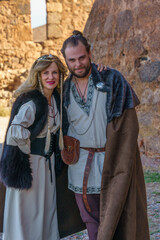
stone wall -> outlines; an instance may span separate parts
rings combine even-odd
[[[62,0],[60,1],[56,0],[47,0],[47,6],[46,4],[47,10],[47,39],[52,40],[53,40],[55,44],[58,49],[61,49],[62,44],[65,39],[71,34],[73,30],[77,29],[81,31],[83,31],[84,27],[89,15],[91,8],[93,4],[94,0]]]
[[[1,36],[0,40],[1,42],[10,40],[19,41],[19,40],[23,41],[27,41],[32,39],[31,32],[30,4],[30,0],[16,0],[18,1],[13,0],[7,1],[4,0],[0,1],[0,36]]]
[[[146,159],[151,157],[155,159],[160,159],[160,23],[160,4],[159,0],[95,0],[95,1],[85,28],[84,33],[89,40],[92,47],[92,55],[95,62],[100,62],[117,69],[126,77],[136,92],[140,100],[141,104],[137,109],[140,126],[139,142],[141,147],[141,152],[145,154]]]
[[[59,1],[55,0],[47,0],[47,13],[48,33],[48,39],[55,39],[60,38],[64,39],[69,36],[71,32],[75,29],[80,29],[78,30],[83,31],[84,27],[84,25],[86,22],[92,6],[94,1],[92,0],[63,0]]]
[[[47,10],[47,25],[41,27],[36,29],[31,29],[30,0],[5,0],[0,2],[0,73],[0,106],[10,107],[12,103],[12,96],[13,90],[15,90],[26,77],[31,66],[35,59],[44,54],[48,54],[49,53],[58,55],[63,60],[60,50],[64,39],[70,35],[74,29],[78,29],[82,32],[90,11],[93,4],[93,0],[46,0]],[[40,37],[38,36],[42,31],[44,30]],[[47,32],[45,32],[45,28],[47,28]]]
[[[9,101],[12,96],[12,92],[20,82],[26,72],[27,66],[28,68],[30,64],[33,60],[33,57],[28,61],[30,50],[34,49],[35,44],[31,42],[32,38],[31,24],[30,11],[30,0],[24,0],[26,1],[20,0],[18,1],[12,0],[8,1],[1,1],[0,4],[0,64],[0,101],[1,105],[9,105]]]

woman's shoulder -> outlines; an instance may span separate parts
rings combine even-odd
[[[37,89],[27,92],[24,93],[19,96],[18,96],[13,105],[13,108],[18,109],[23,105],[27,103],[33,104],[34,103],[37,109],[38,106],[42,107],[47,105],[48,104],[47,101],[46,97],[42,95],[42,93]]]

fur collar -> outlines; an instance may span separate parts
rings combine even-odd
[[[121,73],[114,69],[108,68],[99,73],[96,66],[93,62],[92,67],[92,73],[93,81],[95,88],[99,91],[103,92],[107,92],[106,110],[108,122],[111,122],[114,117],[118,117],[122,115],[123,111],[126,109],[133,108],[139,104],[139,101],[134,91],[129,84],[125,79]],[[70,103],[70,89],[72,77],[71,73],[68,78],[66,80],[64,84],[64,90],[63,95],[64,105],[67,109]]]

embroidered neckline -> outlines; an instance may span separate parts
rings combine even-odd
[[[71,81],[71,87],[73,95],[75,100],[83,111],[89,116],[91,106],[92,102],[94,89],[93,80],[92,73],[89,77],[88,82],[87,98],[87,99],[85,103],[84,103],[79,95],[74,82]]]

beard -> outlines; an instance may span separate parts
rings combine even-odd
[[[89,64],[85,66],[84,67],[85,70],[83,74],[76,74],[74,70],[71,69],[68,65],[67,63],[67,65],[69,70],[72,75],[78,78],[82,78],[86,77],[89,73],[91,68],[91,61],[89,58]]]

